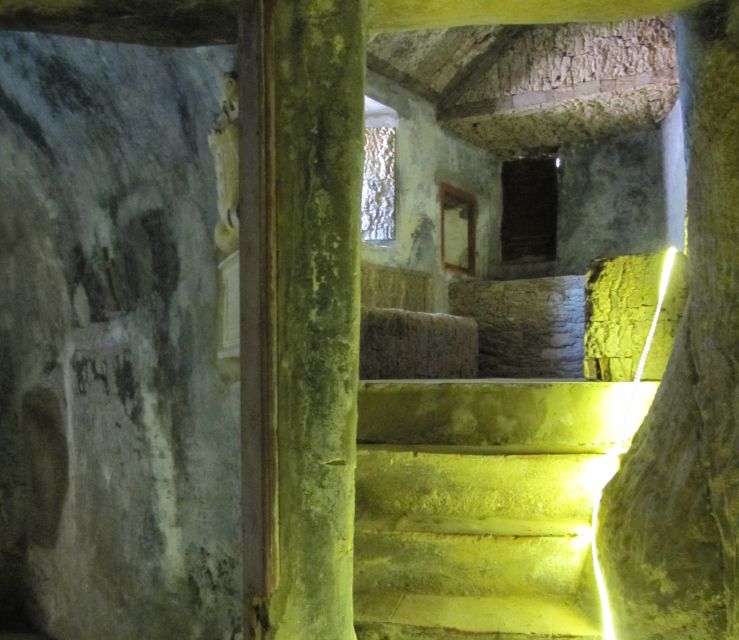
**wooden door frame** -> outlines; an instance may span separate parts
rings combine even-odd
[[[276,504],[277,484],[275,329],[275,246],[273,138],[273,103],[268,79],[274,63],[269,35],[266,31],[268,0],[241,0],[238,60],[240,96],[240,224],[241,388],[242,506],[243,539],[242,548],[246,638],[259,638],[259,620],[266,600],[276,588],[278,578],[277,509]]]

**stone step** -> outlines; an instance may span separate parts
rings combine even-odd
[[[571,603],[548,599],[524,597],[482,598],[396,593],[356,593],[355,598],[355,617],[358,640],[525,640],[540,640],[556,638],[568,638],[572,640],[596,640],[602,638],[597,624]]]
[[[589,535],[561,537],[548,536],[506,537],[487,535],[455,535],[431,533],[357,530],[355,537],[355,589],[360,592],[393,592],[482,597],[513,595],[537,595],[575,598],[584,587],[595,587],[589,584],[584,585],[591,560]]]
[[[488,380],[442,381],[415,380],[411,381],[381,381],[363,382],[360,388],[358,438],[362,443],[433,444],[495,447],[500,451],[515,452],[590,453],[605,452],[629,441],[647,413],[658,385],[653,382],[629,383],[529,380]]]
[[[434,530],[433,522],[438,519],[446,524],[439,530],[458,533],[541,534],[559,534],[577,531],[590,524],[594,500],[611,474],[602,455],[584,454],[497,455],[474,455],[468,452],[458,453],[446,447],[420,452],[411,447],[400,448],[362,445],[357,450],[356,505],[358,520],[384,520],[388,529],[413,529],[413,521],[418,522],[418,531]],[[456,521],[460,529],[452,529]]]

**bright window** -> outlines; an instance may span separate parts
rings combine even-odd
[[[396,232],[396,146],[398,117],[396,112],[376,101],[366,97],[365,102],[365,146],[361,220],[361,236],[363,241],[379,243],[395,240]]]

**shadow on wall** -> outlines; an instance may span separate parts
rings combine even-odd
[[[68,468],[69,464],[66,438],[64,434],[62,416],[58,399],[54,393],[48,389],[38,388],[26,393],[22,402],[22,428],[28,439],[30,463],[31,503],[29,507],[28,532],[28,543],[45,548],[53,548],[56,544],[63,507],[69,484]]]
[[[68,454],[60,402],[56,394],[47,388],[38,387],[26,392],[21,401],[20,419],[16,424],[19,438],[16,446],[11,445],[15,472],[8,477],[11,484],[5,487],[3,498],[9,501],[6,511],[0,510],[0,520],[11,529],[12,539],[5,540],[5,547],[0,550],[1,569],[0,582],[0,638],[15,638],[7,632],[26,632],[30,630],[29,614],[33,604],[33,598],[26,580],[27,551],[30,546],[52,548],[56,545],[65,500],[69,485]]]

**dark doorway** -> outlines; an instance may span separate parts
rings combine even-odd
[[[503,215],[501,236],[502,242],[502,258],[504,262],[534,262],[554,260],[556,256],[556,240],[558,201],[558,168],[559,162],[555,157],[544,159],[528,159],[504,162],[502,172],[503,194]]]

